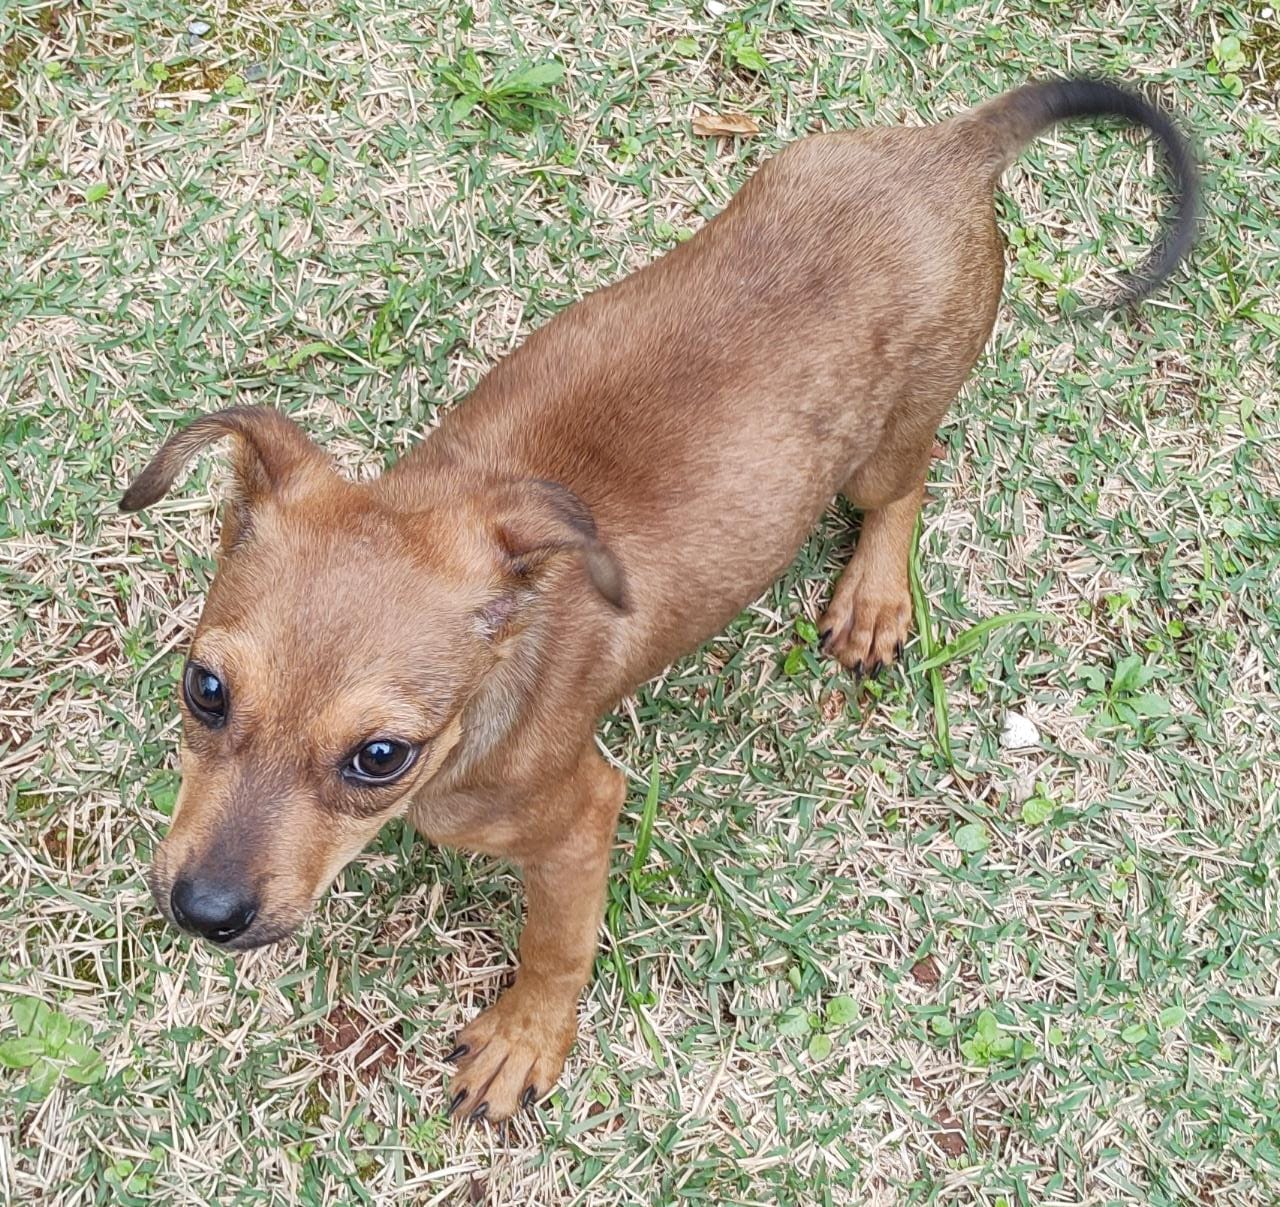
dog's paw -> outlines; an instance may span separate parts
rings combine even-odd
[[[467,1025],[458,1036],[456,1046],[445,1058],[457,1064],[458,1070],[449,1087],[449,1114],[474,1122],[504,1120],[520,1110],[529,1108],[548,1093],[558,1079],[577,1033],[576,1002],[556,1005],[534,993],[521,992],[519,981],[492,1006]]]
[[[908,585],[863,577],[852,564],[839,582],[830,605],[818,623],[821,651],[834,657],[858,676],[872,676],[900,656],[909,631],[911,616],[911,601]]]

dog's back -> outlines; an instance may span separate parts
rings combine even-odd
[[[539,331],[488,375],[475,393],[408,462],[444,455],[564,483],[586,500],[636,585],[617,668],[626,684],[641,680],[731,618],[785,569],[823,508],[846,482],[864,480],[858,505],[870,508],[902,495],[921,470],[918,455],[985,345],[995,316],[1003,275],[1003,247],[994,220],[993,186],[1015,147],[1070,111],[1116,110],[1140,119],[1147,111],[1126,92],[1090,82],[1065,93],[1056,85],[1030,86],[938,126],[841,132],[808,137],[764,164],[728,207],[696,236],[643,270],[579,302]],[[1155,274],[1172,266],[1167,251]]]

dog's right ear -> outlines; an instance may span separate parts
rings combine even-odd
[[[265,496],[286,493],[310,472],[333,469],[329,457],[291,420],[272,407],[246,406],[227,409],[202,416],[172,435],[123,494],[119,507],[126,512],[135,512],[157,501],[169,490],[181,470],[199,450],[216,440],[229,436],[236,438],[235,464],[236,494],[229,517],[237,531],[243,528],[250,509]]]
[[[591,586],[618,614],[629,611],[624,572],[621,563],[600,537],[591,511],[577,495],[558,483],[542,480],[518,480],[501,483],[486,496],[501,591],[478,612],[480,632],[490,639],[511,631],[526,606],[536,597],[542,572],[559,556],[577,557]]]

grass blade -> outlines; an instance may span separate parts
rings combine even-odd
[[[919,571],[919,549],[922,532],[922,520],[917,517],[909,561],[909,581],[914,618],[926,664],[936,656],[931,618]],[[934,666],[924,670],[928,680],[934,714],[937,740],[948,765],[955,769],[955,761],[950,738],[950,729],[945,688],[940,671]]]
[[[988,634],[1000,628],[1016,624],[1029,624],[1039,620],[1051,620],[1050,614],[1036,611],[1024,611],[987,618],[971,626],[917,665],[916,670],[927,671],[939,668],[964,655],[975,652]]]

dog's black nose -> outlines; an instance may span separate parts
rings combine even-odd
[[[180,879],[174,883],[171,893],[170,904],[174,919],[182,928],[192,931],[214,942],[223,943],[228,942],[246,931],[257,915],[257,902],[242,890],[205,881]]]

